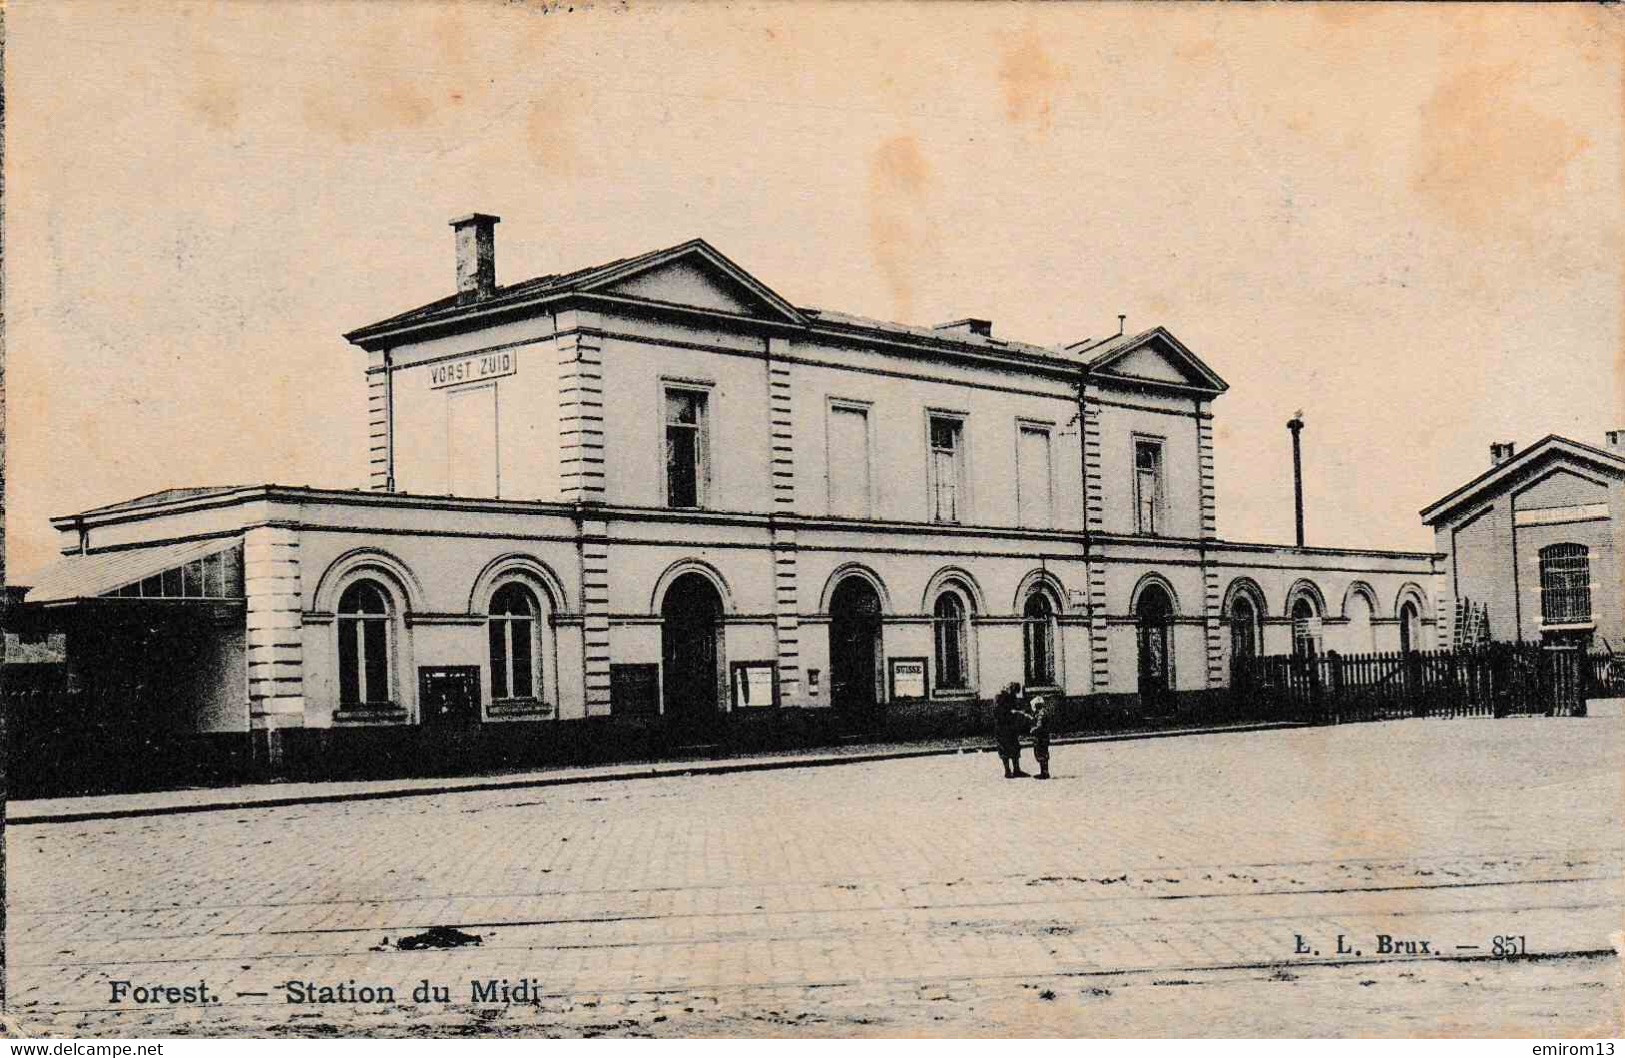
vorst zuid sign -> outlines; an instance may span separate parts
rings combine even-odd
[[[496,378],[516,374],[516,365],[513,350],[472,355],[430,366],[429,383],[431,389],[435,389]]]

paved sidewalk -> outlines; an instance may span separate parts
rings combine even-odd
[[[723,758],[680,759],[595,766],[570,766],[465,776],[449,776],[350,781],[294,782],[11,801],[6,808],[8,824],[40,824],[198,812],[396,798],[488,790],[510,790],[629,780],[858,764],[890,760],[993,751],[988,737],[899,743],[860,743]],[[1052,741],[1058,745],[1246,732],[1301,726],[1293,724],[1250,723],[1118,733],[1060,736]],[[1023,757],[1031,767],[1029,751]]]
[[[1062,747],[1051,783],[1003,781],[992,758],[942,754],[835,767],[627,781],[11,827],[9,1009],[31,1033],[65,1035],[238,1034],[883,1035],[1618,1035],[1625,1002],[1617,955],[1625,891],[1625,723],[1618,719],[1420,720]],[[110,982],[207,983],[219,1004],[146,1007],[112,1001]],[[297,983],[354,983],[397,991],[385,1002],[294,1002]],[[480,945],[442,951],[400,950],[398,940],[436,924],[478,935]],[[504,1004],[475,997],[471,982],[536,980],[536,1002]],[[424,980],[448,988],[448,1002],[414,1003],[411,990]],[[1491,958],[1506,937],[1521,937],[1516,960]],[[1385,952],[1382,935],[1412,944]]]

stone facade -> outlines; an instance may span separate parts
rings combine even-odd
[[[1042,685],[1067,698],[1206,691],[1226,685],[1233,643],[1271,654],[1291,650],[1294,600],[1308,600],[1322,646],[1350,651],[1399,649],[1401,607],[1415,603],[1414,649],[1438,644],[1442,583],[1434,554],[1244,544],[1220,538],[1214,470],[1214,407],[1226,383],[1165,328],[1051,349],[998,339],[984,320],[921,329],[794,307],[701,241],[592,270],[445,300],[348,335],[366,354],[371,491],[350,492],[258,486],[160,498],[57,520],[74,556],[211,535],[244,542],[248,670],[245,727],[390,727],[426,723],[424,687],[473,674],[480,722],[526,723],[676,709],[708,715],[758,707],[767,680],[780,707],[929,710],[984,699],[1008,681]],[[505,585],[520,585],[526,614],[492,612]],[[1237,599],[1252,616],[1250,635],[1237,637]]]

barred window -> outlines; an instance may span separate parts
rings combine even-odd
[[[1541,548],[1540,565],[1543,624],[1570,624],[1590,621],[1592,616],[1588,548],[1582,544],[1560,543]]]

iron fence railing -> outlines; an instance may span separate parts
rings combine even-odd
[[[1468,650],[1347,655],[1329,652],[1316,655],[1264,656],[1239,659],[1232,665],[1232,694],[1251,700],[1251,711],[1267,718],[1318,723],[1342,723],[1417,716],[1583,715],[1586,697],[1598,684],[1592,660],[1579,651],[1521,643],[1492,643]]]

